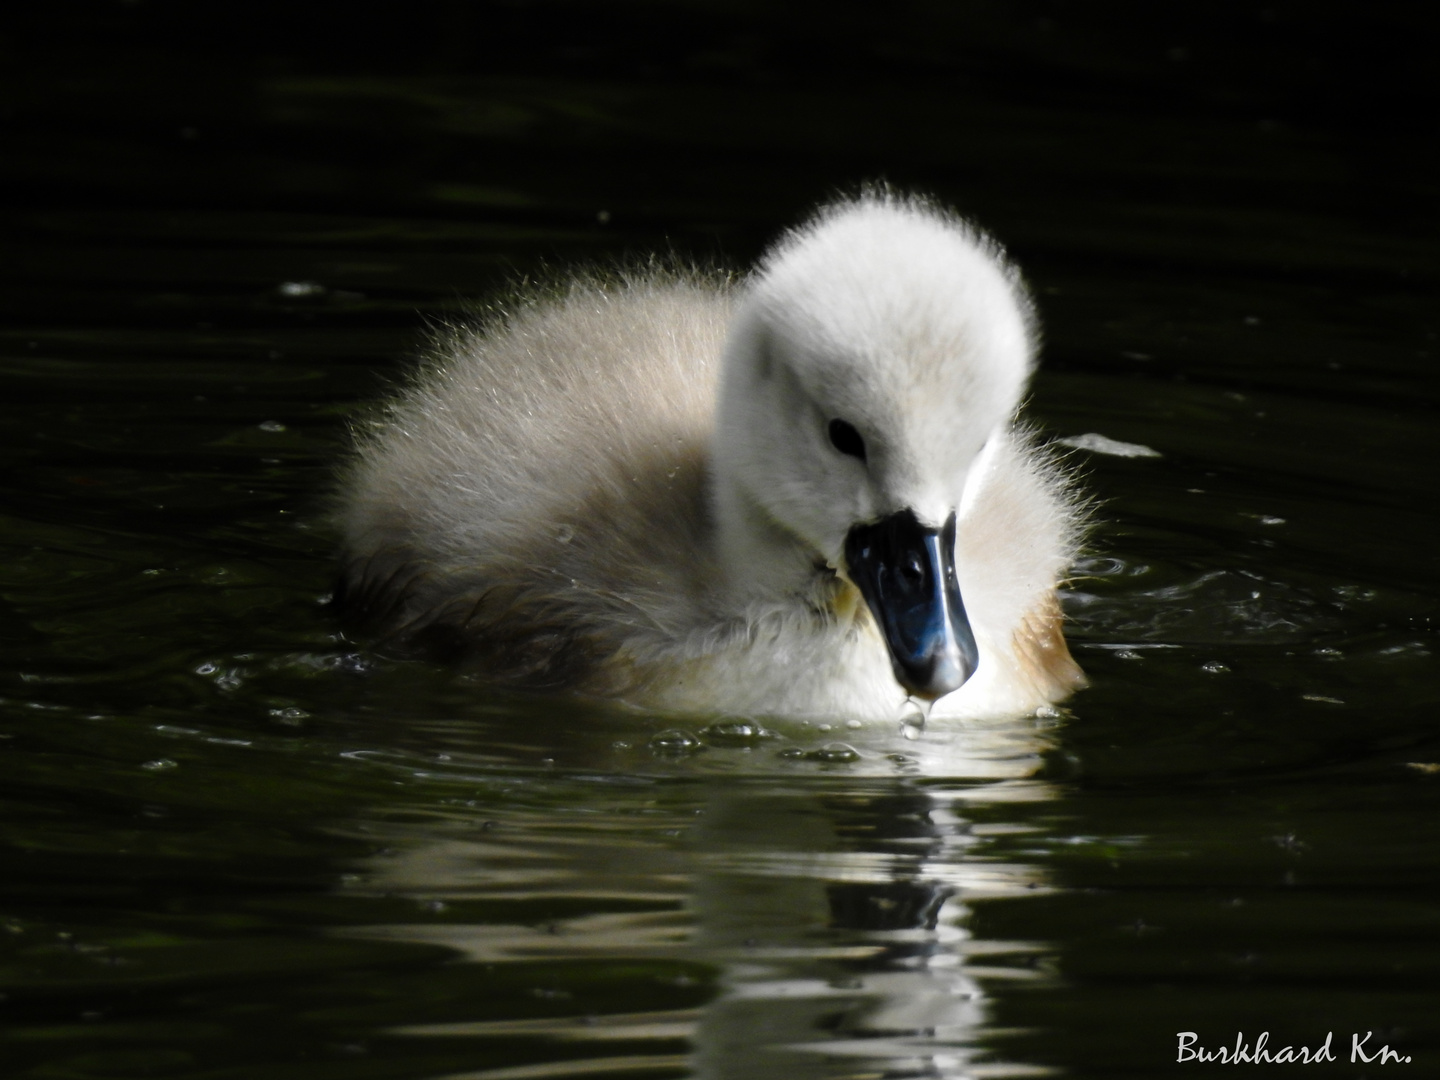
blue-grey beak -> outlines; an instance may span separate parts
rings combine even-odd
[[[978,663],[978,652],[959,591],[954,562],[956,519],[953,512],[940,530],[923,526],[908,508],[872,524],[856,525],[847,535],[844,551],[849,577],[860,590],[881,629],[889,649],[895,678],[912,696],[932,700],[954,691],[972,675]]]

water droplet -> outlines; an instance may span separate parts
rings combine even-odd
[[[576,533],[575,528],[571,525],[567,523],[559,526],[555,532],[555,537],[556,541],[562,544],[568,544],[573,540]]]
[[[900,710],[900,732],[903,737],[912,741],[918,739],[922,734],[928,719],[931,703],[923,702],[912,697],[907,697]]]

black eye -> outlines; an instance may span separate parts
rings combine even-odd
[[[833,419],[828,426],[828,436],[833,447],[843,454],[854,457],[863,462],[866,460],[866,448],[862,435],[849,423],[840,419]]]

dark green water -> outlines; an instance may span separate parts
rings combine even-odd
[[[891,24],[817,7],[772,18],[739,6],[414,5],[387,18],[337,9],[140,3],[33,13],[6,33],[3,289],[0,294],[0,1074],[5,1077],[800,1078],[1231,1075],[1224,1067],[1176,1063],[1178,1031],[1211,1049],[1269,1031],[1271,1049],[1333,1041],[1335,1065],[1288,1066],[1303,1075],[1432,1077],[1440,1068],[1440,691],[1436,663],[1436,185],[1416,19],[1317,7],[1159,15],[1142,6],[913,7]],[[1074,648],[1094,682],[1063,717],[902,739],[888,732],[814,731],[750,743],[690,728],[703,750],[656,738],[675,722],[497,696],[430,667],[383,661],[343,636],[324,608],[333,566],[316,512],[353,413],[399,371],[426,323],[526,270],[663,249],[740,264],[832,188],[881,175],[937,192],[1005,239],[1035,285],[1048,342],[1031,414],[1054,437],[1098,433],[1159,451],[1152,459],[1075,453],[1100,504],[1092,547],[1069,596]],[[1351,1064],[1352,1033],[1411,1061]],[[843,739],[857,760],[815,752]]]

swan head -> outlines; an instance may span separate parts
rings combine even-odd
[[[823,564],[859,589],[885,639],[896,679],[913,696],[932,699],[953,691],[971,675],[979,659],[958,583],[955,559],[957,529],[985,478],[988,453],[1005,439],[1033,366],[1034,336],[1030,305],[1017,275],[994,244],[957,218],[924,202],[882,192],[828,207],[780,240],[765,256],[740,301],[727,345],[714,450],[716,503],[723,555],[731,573],[772,588],[785,563]]]

